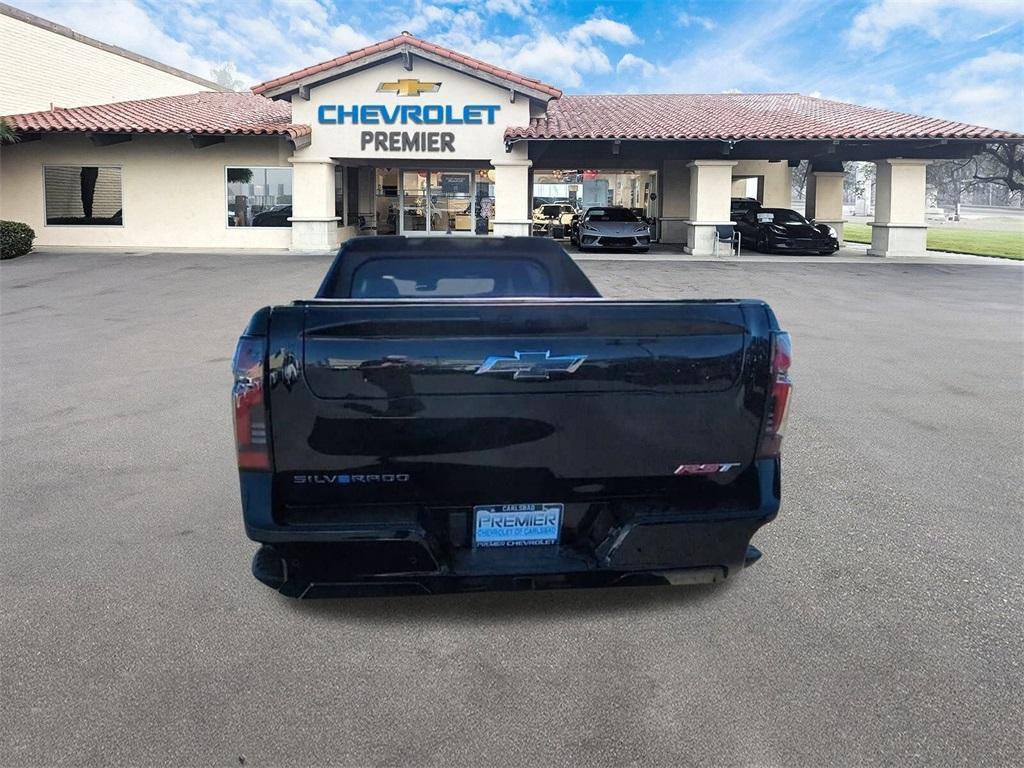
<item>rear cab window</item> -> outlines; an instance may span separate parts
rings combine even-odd
[[[531,259],[498,259],[492,258],[472,258],[404,259],[400,258],[372,259],[359,266],[353,274],[351,298],[480,298],[503,297],[543,297],[551,294],[551,281],[546,269]]]

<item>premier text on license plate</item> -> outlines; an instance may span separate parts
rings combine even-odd
[[[534,504],[489,505],[474,506],[474,527],[473,542],[475,547],[498,547],[552,545],[558,542],[563,505],[554,503],[538,503]]]

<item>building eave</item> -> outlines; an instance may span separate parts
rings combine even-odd
[[[561,90],[537,80],[520,75],[403,33],[396,37],[257,85],[252,88],[253,93],[276,99],[289,98],[300,91],[392,59],[402,57],[407,69],[414,67],[413,56],[430,61],[543,102],[561,97]]]

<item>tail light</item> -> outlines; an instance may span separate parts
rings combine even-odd
[[[264,364],[265,342],[264,337],[243,336],[239,340],[233,361],[234,384],[233,389],[233,408],[238,468],[243,469],[269,470],[271,466],[267,426],[267,414],[264,385]]]
[[[788,333],[774,332],[771,341],[771,386],[768,413],[758,448],[757,458],[773,458],[780,456],[782,439],[788,412],[788,407],[793,385],[789,375],[792,353],[791,339]]]

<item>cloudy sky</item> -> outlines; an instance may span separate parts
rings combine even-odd
[[[231,61],[246,87],[405,31],[558,86],[568,93],[653,92],[790,91],[960,120],[1005,129],[1024,130],[1024,0],[679,0],[675,2],[574,2],[563,0],[407,0],[397,4],[376,0],[136,0],[13,0],[14,5],[87,34],[207,77],[213,68]]]

